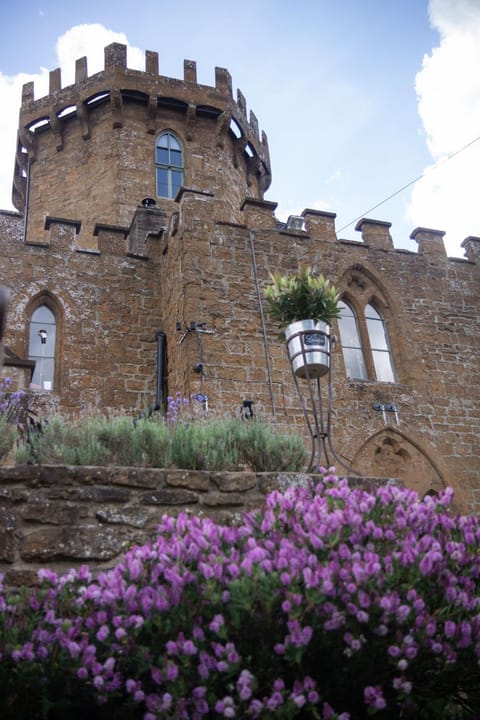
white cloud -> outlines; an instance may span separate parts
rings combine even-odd
[[[62,87],[74,83],[75,60],[86,55],[89,76],[104,68],[104,47],[114,41],[127,45],[127,64],[132,69],[144,69],[144,53],[139,49],[129,45],[125,34],[112,31],[99,24],[75,26],[68,30],[58,39],[56,48],[58,61],[62,74]],[[11,203],[11,194],[16,145],[16,135],[18,123],[18,113],[20,108],[22,87],[25,83],[33,81],[36,100],[48,93],[48,69],[40,68],[38,73],[32,74],[20,73],[14,76],[8,76],[0,72],[0,106],[4,109],[0,116],[0,193],[0,209],[14,209]]]
[[[429,9],[431,23],[440,33],[440,45],[424,57],[422,69],[416,76],[416,88],[418,99],[418,111],[425,131],[428,148],[435,163],[425,170],[425,175],[413,188],[407,211],[408,223],[413,226],[425,226],[446,231],[445,244],[449,255],[464,255],[459,243],[468,235],[480,235],[480,210],[478,202],[478,190],[480,175],[480,140],[472,143],[480,134],[480,77],[477,70],[480,65],[480,5],[478,0],[430,0]],[[471,144],[452,158],[448,157],[470,143]]]

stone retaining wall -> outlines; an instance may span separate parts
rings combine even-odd
[[[0,573],[5,574],[5,583],[9,585],[34,584],[37,570],[45,566],[60,571],[86,564],[99,569],[113,566],[130,545],[146,543],[154,537],[158,521],[164,513],[177,514],[183,511],[204,514],[220,522],[230,522],[244,512],[260,507],[267,493],[276,488],[283,489],[292,484],[314,481],[316,476],[288,473],[215,472],[125,467],[19,466],[0,468]],[[388,481],[380,479],[352,480],[367,487],[375,487]]]

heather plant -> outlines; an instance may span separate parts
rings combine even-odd
[[[22,390],[14,392],[10,391],[11,383],[11,378],[8,377],[4,378],[0,378],[0,460],[8,455],[13,447],[18,434],[18,429],[19,415],[21,411],[22,399],[25,394]]]
[[[480,521],[474,516],[454,516],[450,509],[451,491],[420,501],[416,493],[389,484],[373,492],[349,488],[348,483],[328,474],[315,486],[299,486],[270,494],[261,509],[244,517],[241,523],[224,527],[207,518],[184,514],[162,518],[155,543],[132,548],[115,568],[94,578],[87,567],[59,576],[48,570],[41,571],[39,591],[15,597],[0,594],[0,710],[3,718],[91,718],[106,719],[294,718],[320,720],[408,719],[473,720],[480,714],[479,660],[480,656]]]

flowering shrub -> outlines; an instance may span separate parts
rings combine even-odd
[[[2,718],[185,718],[310,718],[320,720],[360,720],[372,716],[380,718],[479,718],[480,708],[479,660],[480,656],[480,522],[475,516],[453,516],[450,511],[451,491],[420,501],[415,493],[389,484],[372,493],[349,487],[346,481],[327,474],[315,487],[296,487],[269,495],[261,511],[248,515],[239,526],[221,526],[208,519],[182,514],[176,518],[163,516],[155,543],[131,549],[120,564],[94,579],[86,567],[59,577],[49,570],[40,571],[40,589],[21,598],[0,595],[0,708]]]
[[[16,426],[17,425],[21,402],[25,394],[22,390],[15,392],[10,392],[11,378],[6,378],[0,378],[0,459],[6,456],[12,448],[17,434]]]

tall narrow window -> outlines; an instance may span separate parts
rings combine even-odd
[[[365,317],[370,346],[375,370],[376,380],[385,382],[395,382],[396,380],[385,324],[383,318],[379,313],[371,304],[367,304],[365,308]]]
[[[41,305],[36,308],[32,314],[30,322],[29,347],[29,359],[36,361],[35,368],[31,384],[31,389],[41,391],[50,391],[54,390],[55,364],[56,322],[54,314],[47,305]]]
[[[367,379],[368,377],[364,356],[355,314],[349,305],[342,301],[338,304],[342,310],[338,321],[343,354],[347,376],[356,379]]]
[[[156,144],[156,174],[157,196],[167,198],[174,198],[183,183],[183,152],[181,144],[171,132],[166,132],[157,137]]]

